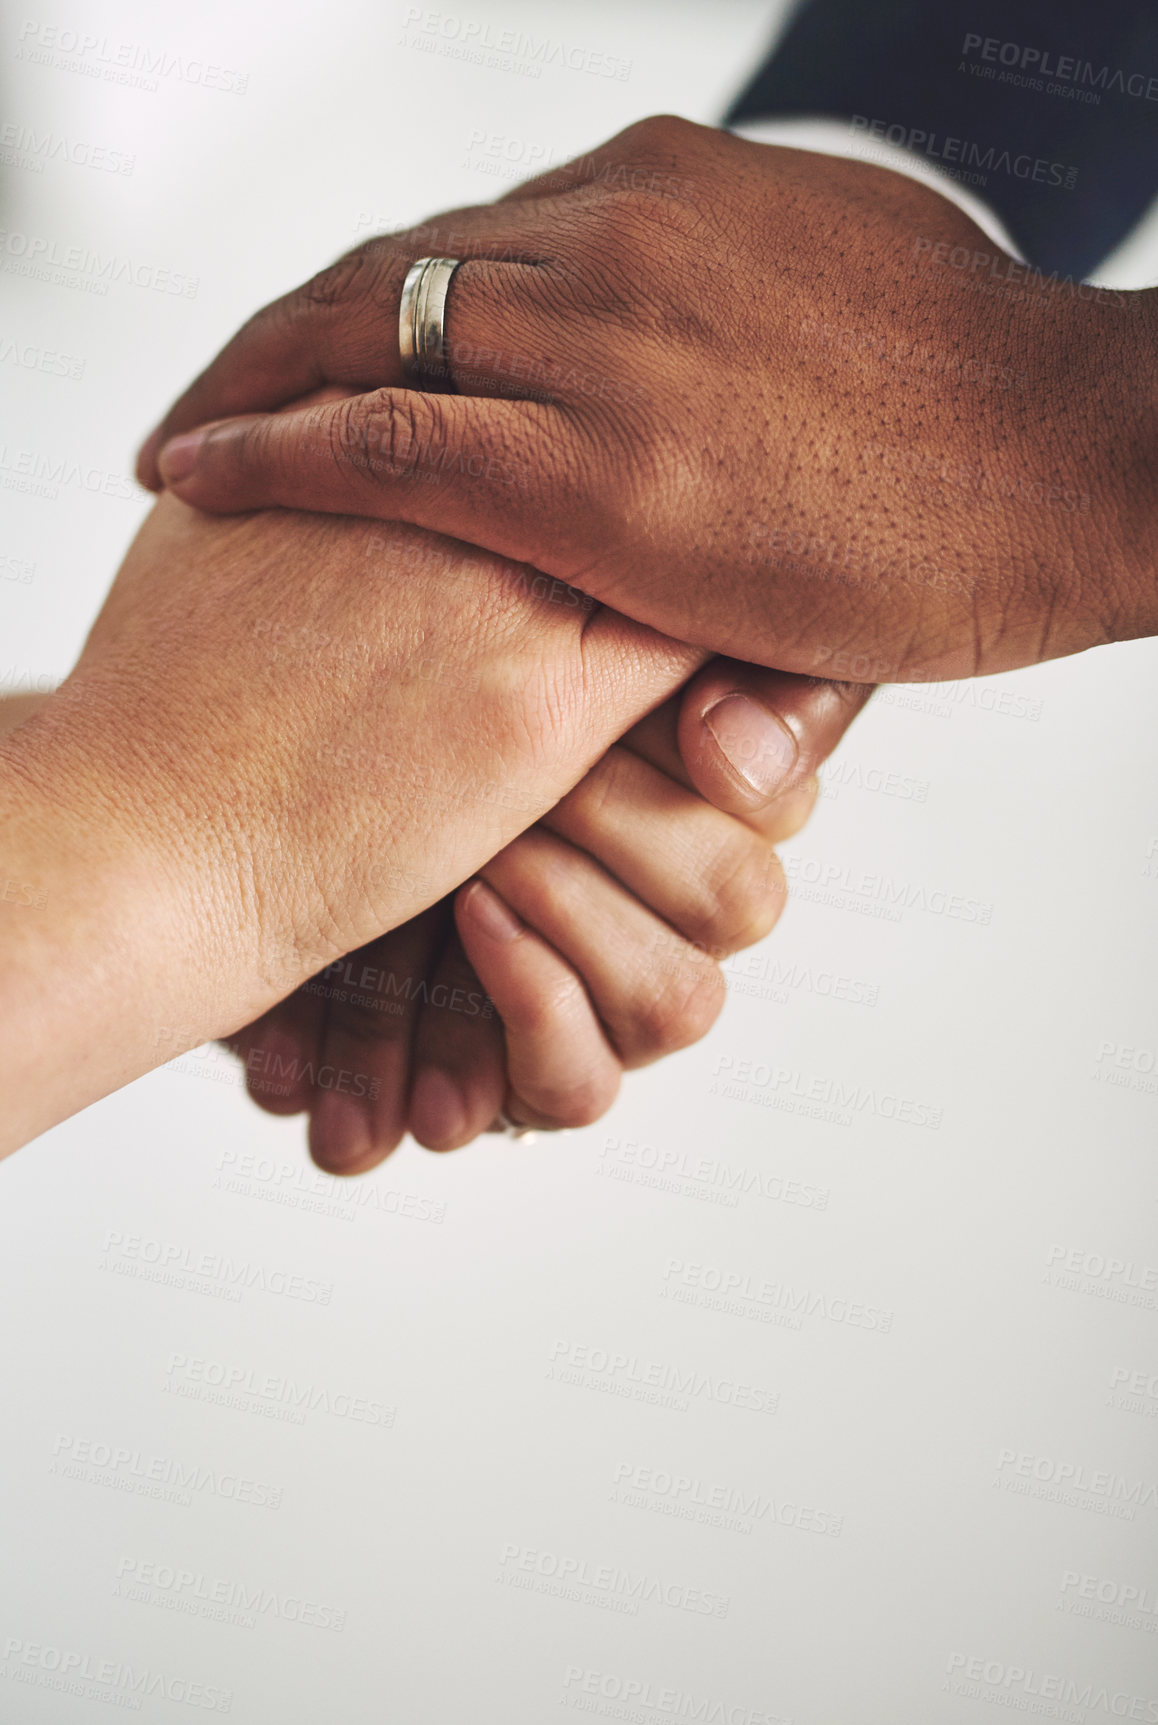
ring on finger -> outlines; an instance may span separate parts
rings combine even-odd
[[[407,381],[421,386],[433,381],[450,383],[446,357],[446,303],[451,280],[462,260],[438,257],[423,257],[412,265],[403,284],[399,312],[399,347],[403,373]]]
[[[533,1142],[540,1132],[562,1132],[568,1129],[525,1125],[514,1121],[501,1109],[488,1130],[492,1133],[506,1136],[522,1141]]]

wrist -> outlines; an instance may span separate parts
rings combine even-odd
[[[1094,623],[1102,640],[1126,640],[1158,634],[1158,289],[1120,294],[1113,322],[1092,330],[1088,310],[1080,328],[1088,357],[1086,419],[1093,467],[1091,529],[1084,548]]]
[[[7,1101],[0,1124],[1,1155],[176,1054],[242,1021],[246,1006],[236,954],[241,943],[228,938],[234,902],[223,886],[228,874],[213,855],[188,842],[173,803],[155,779],[141,779],[90,691],[71,683],[0,744],[0,1092]]]

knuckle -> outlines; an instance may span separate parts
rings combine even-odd
[[[726,1000],[726,986],[719,968],[701,953],[691,949],[665,978],[654,994],[639,1006],[632,1027],[632,1065],[661,1058],[697,1042],[712,1028]]]
[[[508,1034],[527,1040],[534,1046],[556,1044],[560,1036],[586,1012],[587,998],[584,986],[576,974],[568,972],[548,987],[537,986],[524,996],[504,1004],[502,1015]]]
[[[345,469],[352,467],[372,473],[381,472],[406,478],[417,470],[423,447],[436,436],[437,412],[421,407],[413,393],[382,390],[363,397],[353,397],[339,404],[331,419],[331,454],[336,466]]]
[[[699,200],[688,195],[657,197],[646,183],[615,190],[605,201],[600,214],[606,232],[624,244],[630,244],[636,254],[644,236],[652,253],[661,242],[669,252],[686,240],[704,241],[704,229]],[[692,330],[702,327],[700,315],[689,315],[689,308],[681,305],[678,295],[667,293],[657,302],[655,264],[647,255],[630,255],[621,262],[616,259],[616,280],[625,301],[658,332],[661,322],[666,330],[674,316],[680,315]],[[655,168],[650,177],[658,179],[663,171]]]
[[[368,247],[363,245],[346,254],[310,278],[299,291],[301,305],[308,310],[326,310],[344,307],[359,296],[371,273]]]
[[[713,952],[721,955],[758,943],[773,930],[785,903],[784,874],[778,859],[767,843],[755,834],[739,833],[730,837],[703,878],[703,899],[694,914],[695,938]]]
[[[585,1078],[562,1081],[558,1083],[543,1082],[522,1086],[522,1097],[535,1114],[559,1129],[576,1129],[593,1124],[605,1114],[615,1099],[617,1083],[592,1075]]]
[[[251,421],[239,440],[229,437],[218,437],[211,431],[204,448],[219,477],[231,480],[238,476],[257,480],[279,476],[286,465],[287,451],[279,434],[280,428],[274,416],[262,416]]]
[[[597,218],[576,248],[574,273],[559,291],[579,315],[600,320],[603,350],[622,361],[630,355],[617,333],[624,329],[638,333],[641,326],[650,327],[660,315],[656,310],[655,229],[660,217],[656,199],[646,192],[624,187],[610,190],[599,202]],[[669,310],[666,295],[662,309]]]
[[[615,823],[617,812],[625,805],[630,805],[636,789],[637,760],[626,750],[614,744],[602,758],[591,767],[583,778],[557,805],[557,812],[577,815],[586,834],[597,835]]]
[[[621,135],[621,139],[643,147],[667,151],[676,150],[690,143],[696,136],[699,129],[694,123],[678,115],[663,113],[645,117],[629,126]]]

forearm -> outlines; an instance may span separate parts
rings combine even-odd
[[[231,985],[227,944],[220,939],[211,890],[198,905],[184,858],[174,866],[164,846],[111,810],[99,758],[87,753],[57,710],[60,696],[36,703],[39,713],[17,716],[15,701],[0,709],[0,823],[0,1156],[9,1153],[36,1135],[223,1027]]]

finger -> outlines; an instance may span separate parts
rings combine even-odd
[[[671,698],[623,736],[620,745],[656,767],[676,783],[700,795],[683,761],[678,744],[679,718],[683,692]],[[795,836],[809,819],[819,794],[819,783],[815,775],[802,780],[793,779],[790,787],[765,804],[757,804],[746,812],[734,809],[727,817],[741,822],[770,846],[778,845]]]
[[[678,737],[682,692],[678,692],[635,724],[620,740],[620,745],[654,766],[677,784],[701,794],[695,787],[680,752]],[[793,780],[791,787],[767,804],[760,804],[746,812],[733,810],[729,818],[738,819],[760,836],[766,845],[777,845],[795,836],[809,819],[819,793],[819,784],[815,775],[801,780]],[[810,718],[807,712],[800,717],[807,746],[811,732]],[[809,682],[783,674],[786,682]]]
[[[507,402],[387,389],[290,412],[222,422],[168,445],[161,458],[165,482],[183,501],[202,509],[227,513],[276,506],[408,521],[522,561],[531,561],[544,544],[548,507],[553,566],[565,555],[577,556],[590,518],[582,495],[580,437],[557,410],[541,403]]]
[[[601,1117],[616,1099],[621,1077],[621,1064],[610,1045],[578,974],[555,949],[516,915],[492,887],[477,879],[461,889],[455,900],[456,923],[465,952],[502,1019],[506,1036],[508,1088],[503,1107],[509,1118],[523,1124],[553,1129],[586,1126]]]
[[[715,807],[751,820],[768,813],[779,819],[778,800],[803,790],[808,796],[808,784],[872,694],[872,686],[825,681],[751,666],[720,657],[709,662],[692,680],[683,694],[678,729],[682,756],[692,783]]]
[[[769,845],[780,845],[795,837],[810,820],[820,793],[819,779],[814,776],[784,792],[766,807],[759,819],[759,825]]]
[[[501,1108],[506,1088],[506,1059],[502,1023],[484,987],[469,963],[456,931],[451,929],[419,1012],[412,1045],[411,1080],[407,1125],[412,1136],[426,1148],[439,1151],[460,1147],[488,1128]]]
[[[693,943],[715,954],[729,953],[759,941],[773,929],[786,899],[782,870],[768,841],[743,822],[721,811],[625,746],[613,747],[538,824],[588,854],[652,912]]]
[[[678,737],[678,722],[683,691],[679,690],[647,714],[622,736],[619,744],[649,763],[686,789],[694,789],[680,752]]]
[[[404,383],[398,340],[398,321],[403,283],[412,264],[422,255],[450,255],[464,262],[453,278],[446,314],[448,334],[471,347],[526,351],[525,330],[533,324],[536,272],[558,267],[549,249],[551,228],[546,212],[482,207],[448,213],[436,223],[369,240],[253,316],[184,392],[145,441],[138,455],[138,479],[153,490],[161,483],[156,457],[165,443],[188,429],[229,416],[279,407],[327,383],[352,385],[363,389]],[[464,354],[462,364],[471,371],[483,369]]]
[[[314,1091],[309,1140],[311,1154],[318,1166],[334,1174],[362,1173],[375,1166],[400,1142],[406,1127],[412,1035],[422,1000],[422,989],[443,936],[449,913],[445,901],[329,968],[316,980],[325,988],[327,1015],[313,1079]]]
[[[290,1115],[305,1111],[311,1104],[313,1093],[312,1073],[315,1068],[325,1014],[324,1003],[314,991],[314,978],[227,1041],[227,1046],[242,1060],[246,1086],[251,1099],[264,1110],[275,1115]]]
[[[497,855],[479,873],[519,918],[537,931],[581,977],[613,1049],[625,1067],[638,1067],[695,1042],[712,1026],[724,1003],[724,980],[714,964],[630,894],[591,857],[537,826]]]

